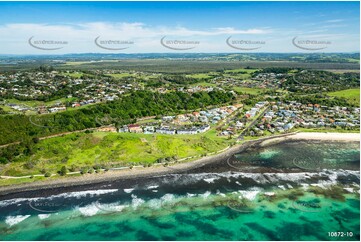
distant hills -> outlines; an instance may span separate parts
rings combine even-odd
[[[0,55],[1,62],[7,62],[23,60],[48,60],[71,61],[95,61],[108,60],[131,59],[169,59],[204,60],[237,61],[289,61],[315,63],[359,63],[360,57],[360,53],[143,53],[136,54],[114,53],[83,53],[81,54],[66,54],[60,55],[56,54],[52,55]]]

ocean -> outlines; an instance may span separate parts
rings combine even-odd
[[[264,147],[255,146],[234,155],[227,159],[214,162],[192,170],[181,171],[169,166],[170,174],[138,179],[118,180],[114,182],[75,187],[67,191],[60,189],[22,193],[0,197],[0,240],[174,240],[313,240],[345,240],[360,241],[360,172],[360,150],[359,143],[314,141],[289,141]]]

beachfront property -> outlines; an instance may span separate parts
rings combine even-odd
[[[255,134],[260,134],[260,131],[268,131],[272,133],[276,132],[276,131],[281,133],[292,129],[296,127],[307,128],[345,128],[352,129],[358,127],[360,123],[360,108],[334,107],[322,106],[318,104],[303,104],[293,101],[289,102],[271,102],[271,109],[264,114],[262,118],[258,121],[253,130]]]
[[[156,133],[165,134],[173,135],[176,134],[176,130],[168,127],[161,127],[156,129]]]
[[[103,126],[105,127],[101,127],[97,129],[97,131],[104,132],[117,132],[118,130],[113,126]]]
[[[143,130],[140,125],[136,124],[132,124],[128,125],[128,128],[129,132],[134,133],[142,133],[143,131]]]
[[[49,108],[50,113],[53,113],[61,111],[65,111],[66,109],[66,107],[64,106],[58,106],[60,107],[55,107]]]
[[[181,114],[173,116],[165,116],[161,117],[159,121],[155,122],[153,120],[147,123],[147,122],[140,124],[134,124],[124,125],[119,128],[117,132],[124,133],[129,132],[134,133],[153,134],[155,133],[171,135],[181,134],[186,135],[184,134],[192,135],[206,132],[211,128],[211,124],[213,125],[217,124],[236,111],[244,106],[241,104],[237,104],[224,107],[209,109],[211,110],[202,110],[198,112],[194,112],[185,114]],[[239,123],[237,127],[242,129],[243,124]],[[147,119],[143,119],[142,121]]]

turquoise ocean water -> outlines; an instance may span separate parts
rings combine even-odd
[[[176,172],[156,177],[120,181],[76,188],[70,191],[43,191],[5,197],[0,197],[0,228],[1,240],[360,240],[359,159],[360,151],[358,143],[305,142],[290,142],[266,147],[255,147],[226,159],[186,172]]]

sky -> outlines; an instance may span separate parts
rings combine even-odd
[[[359,2],[0,2],[0,54],[55,54],[78,53],[199,53],[291,52],[359,52],[360,40],[360,21]]]

